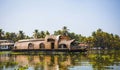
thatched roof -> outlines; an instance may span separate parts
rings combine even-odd
[[[44,41],[44,39],[42,38],[40,39],[25,39],[17,41],[19,42],[28,42],[39,41]]]
[[[71,40],[61,40],[59,44],[69,44],[73,42],[74,40],[75,39]]]

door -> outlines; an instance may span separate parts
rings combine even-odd
[[[54,43],[51,43],[51,49],[54,49]]]

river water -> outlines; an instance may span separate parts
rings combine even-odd
[[[84,53],[62,53],[52,54],[54,53],[50,54],[30,54],[31,52],[28,54],[12,54],[12,52],[0,52],[0,70],[120,70],[120,51],[118,50],[91,50],[93,51],[89,51]]]

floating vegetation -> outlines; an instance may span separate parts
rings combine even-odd
[[[6,66],[13,66],[19,64],[16,62],[5,62]]]
[[[28,70],[28,65],[24,66],[19,66],[19,68],[14,70]]]
[[[6,66],[4,67],[14,66],[18,64],[17,62],[7,61],[8,62],[0,63],[0,67]]]

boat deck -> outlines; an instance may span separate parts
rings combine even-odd
[[[22,52],[27,51],[25,52],[30,51],[39,51],[52,52],[86,52],[88,50],[86,49],[14,49],[11,51],[18,52]]]

